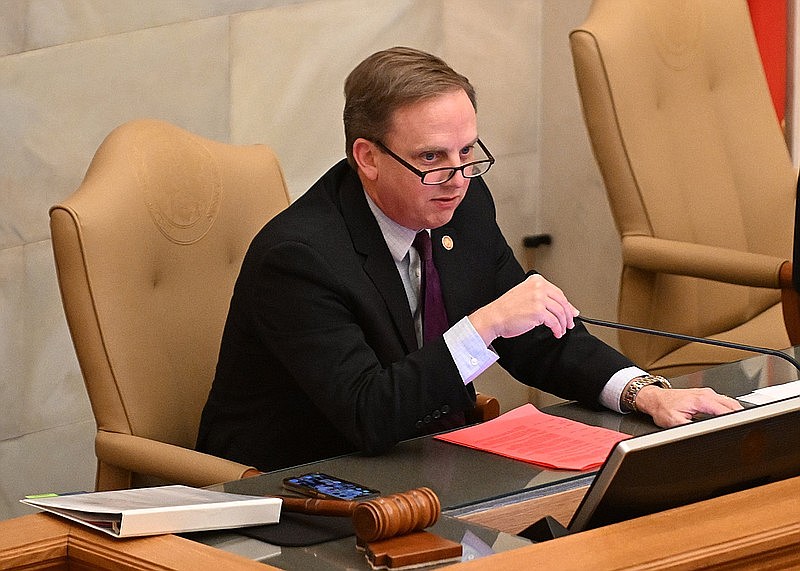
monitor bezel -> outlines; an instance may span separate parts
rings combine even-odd
[[[717,432],[748,428],[783,415],[800,412],[800,396],[797,396],[733,412],[627,439],[616,444],[595,477],[568,525],[569,532],[574,533],[602,526],[594,523],[598,518],[597,510],[603,500],[613,486],[626,485],[617,481],[615,477],[626,462],[642,462],[639,452],[669,446],[675,443],[685,443],[687,440]],[[728,474],[732,474],[731,490],[744,489],[748,482],[736,482],[737,471],[733,465],[728,466]],[[700,474],[700,466],[688,467],[684,466],[683,472],[695,478]],[[686,504],[684,502],[654,510],[650,514]],[[661,457],[657,454],[650,454],[650,461],[658,462]],[[665,454],[661,456],[665,464],[669,458],[669,454]],[[654,492],[658,492],[658,483],[654,482],[652,487]],[[664,465],[665,470],[669,473],[670,466]],[[709,498],[699,498],[689,503]],[[735,458],[730,458],[731,463],[736,462]],[[800,476],[800,465],[796,473]],[[785,479],[792,475],[774,479]],[[613,516],[603,516],[603,520]]]

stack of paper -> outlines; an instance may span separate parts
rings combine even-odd
[[[543,413],[530,404],[526,404],[487,422],[436,436],[437,439],[540,465],[552,469],[585,470],[596,469],[602,464],[616,443],[630,437],[626,434]]]

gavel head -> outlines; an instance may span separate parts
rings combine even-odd
[[[437,495],[427,487],[421,487],[404,492],[381,497],[358,503],[354,509],[352,518],[356,534],[361,541],[369,542],[401,535],[426,528],[432,525],[437,521],[441,511],[441,505]]]

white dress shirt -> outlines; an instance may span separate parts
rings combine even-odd
[[[421,282],[421,270],[420,257],[412,245],[417,232],[400,225],[385,215],[365,192],[368,204],[378,224],[395,263],[404,286],[414,320],[418,346],[422,346],[422,317],[418,299]],[[465,385],[472,381],[500,358],[491,348],[486,346],[468,318],[464,317],[444,333],[444,339]],[[601,405],[621,413],[620,400],[622,392],[630,380],[646,373],[637,367],[629,367],[616,372],[603,388],[599,398]]]

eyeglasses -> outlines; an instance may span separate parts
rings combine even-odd
[[[443,167],[422,171],[412,165],[393,152],[380,141],[374,141],[377,145],[399,163],[415,174],[420,177],[422,184],[429,185],[438,185],[449,181],[459,170],[464,178],[474,178],[485,174],[491,167],[494,163],[495,159],[481,141],[477,138],[477,143],[487,158],[469,162],[457,167]]]

